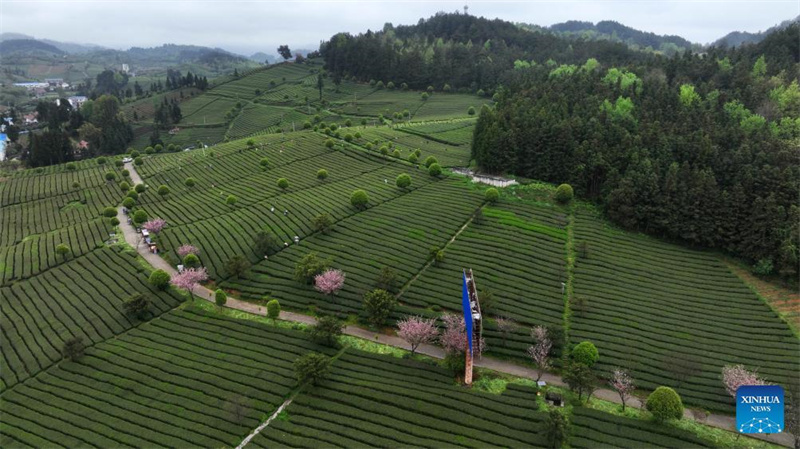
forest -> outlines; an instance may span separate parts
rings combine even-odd
[[[796,189],[800,180],[797,147],[800,130],[800,110],[798,25],[775,33],[760,43],[735,49],[711,48],[703,54],[689,52],[670,58],[658,57],[617,65],[598,57],[579,65],[521,61],[501,78],[495,107],[483,107],[474,134],[472,156],[483,170],[571,184],[580,196],[600,203],[612,220],[623,227],[706,247],[719,248],[751,260],[757,273],[796,276],[798,263],[798,224],[800,220]]]

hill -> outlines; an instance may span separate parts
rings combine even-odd
[[[745,44],[755,44],[760,42],[773,33],[784,29],[792,25],[800,22],[800,16],[796,17],[796,18],[784,21],[779,24],[768,29],[757,33],[736,31],[730,33],[719,39],[710,45],[725,47],[736,47]]]
[[[579,21],[569,21],[563,23],[555,24],[548,27],[540,27],[518,24],[521,28],[537,30],[547,30],[560,36],[573,39],[604,40],[624,43],[633,49],[642,50],[658,51],[667,54],[671,54],[696,47],[696,45],[679,36],[671,35],[660,35],[635,29],[614,21],[602,21],[595,23]]]
[[[12,39],[0,41],[0,54],[7,58],[22,54],[31,55],[61,55],[65,52],[50,44],[32,39]]]

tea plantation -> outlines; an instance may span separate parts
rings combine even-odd
[[[436,91],[427,96],[398,87],[324,79],[320,101],[318,64],[281,64],[218,80],[207,92],[186,91],[181,129],[163,143],[210,144],[193,150],[143,151],[149,136],[141,133],[134,144],[140,153],[133,164],[123,165],[121,155],[10,173],[0,179],[0,447],[236,447],[288,400],[287,405],[246,447],[549,447],[550,409],[531,381],[479,372],[477,386],[465,389],[451,370],[426,357],[381,355],[365,342],[323,347],[302,326],[191,303],[183,290],[150,281],[154,261],[177,268],[183,261],[177,249],[192,244],[209,277],[206,288],[219,289],[259,313],[269,300],[278,300],[284,311],[317,316],[332,315],[370,335],[393,336],[398,321],[412,315],[434,318],[461,309],[462,268],[472,268],[483,303],[486,355],[523,371],[535,326],[546,326],[560,335],[551,362],[553,374],[564,375],[572,347],[586,339],[600,351],[593,379],[606,389],[609,375],[619,366],[630,371],[641,398],[660,385],[674,387],[688,407],[731,415],[733,402],[720,379],[723,365],[744,364],[769,382],[786,384],[800,375],[800,341],[787,324],[713,253],[689,249],[613,228],[589,206],[576,200],[565,205],[553,200],[554,186],[543,187],[546,194],[528,195],[543,186],[522,179],[518,190],[502,188],[495,199],[484,186],[448,170],[469,166],[474,119],[468,111],[491,101],[484,96]],[[713,443],[675,426],[619,416],[583,406],[567,392],[568,448],[713,447]],[[125,242],[117,217],[124,200],[130,213],[166,220],[164,229],[152,236],[159,254],[138,253]],[[327,295],[297,276],[298,263],[312,254],[345,274],[344,286]],[[331,357],[329,376],[316,385],[298,382],[294,362],[311,351]],[[388,289],[398,302],[380,326],[366,328],[365,294],[379,287]],[[143,127],[151,126],[152,113],[142,104],[132,104]],[[130,313],[131,300],[144,298],[147,306],[142,314]],[[83,343],[83,356],[67,350],[78,339]],[[368,197],[362,204],[353,199],[359,189]]]

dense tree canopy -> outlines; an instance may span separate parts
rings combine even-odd
[[[475,131],[472,152],[478,164],[489,172],[506,172],[556,183],[569,182],[580,197],[602,203],[610,219],[625,227],[709,247],[721,248],[755,261],[770,261],[784,275],[797,273],[799,207],[797,203],[797,186],[800,181],[796,150],[800,131],[800,110],[798,26],[771,35],[758,45],[732,50],[711,48],[704,56],[687,53],[669,59],[661,57],[620,67],[588,65],[568,69],[553,63],[512,70],[504,77],[495,108],[483,107]]]

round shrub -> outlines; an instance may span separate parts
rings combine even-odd
[[[379,150],[381,154],[385,156],[386,155],[388,154],[389,150],[388,146],[384,145],[382,146],[381,146]]]
[[[105,173],[105,179],[108,181],[114,181],[117,177],[117,175],[113,172],[110,171]]]
[[[438,161],[434,156],[430,156],[425,159],[424,164],[425,167],[430,167],[432,164],[437,163],[438,163]]]
[[[107,158],[105,157],[99,157],[97,160],[98,165],[105,165],[107,162]]]
[[[368,204],[369,200],[368,194],[362,189],[358,189],[353,192],[350,199],[351,203],[354,207],[361,208],[365,207]]]
[[[557,187],[555,194],[555,199],[558,203],[563,204],[567,204],[572,200],[574,196],[574,192],[572,186],[568,184],[562,184]]]
[[[491,203],[495,203],[498,201],[499,197],[499,191],[495,188],[490,188],[486,190],[485,195],[485,200]]]
[[[70,162],[66,164],[66,169],[69,170],[74,170],[78,167],[77,166],[74,162]]]
[[[139,157],[140,156],[140,152],[136,150],[131,150],[130,152],[130,156],[133,158]],[[152,153],[153,149],[152,147],[147,147],[145,150],[146,154],[148,149],[149,149]]]
[[[646,409],[652,413],[655,420],[661,422],[673,419],[682,419],[684,408],[680,397],[672,388],[661,386],[651,393],[646,400]]]
[[[428,172],[430,176],[437,177],[441,175],[442,171],[442,170],[441,166],[437,163],[432,163],[428,169]]]
[[[114,217],[110,219],[110,224],[113,226],[118,226],[120,223],[119,219],[116,217]]]
[[[183,263],[185,267],[192,268],[198,268],[200,265],[200,260],[198,256],[194,254],[191,253],[186,255],[183,259]]]
[[[134,188],[136,193],[140,194],[144,192],[146,189],[146,187],[142,184],[136,184]]]
[[[71,186],[72,186],[73,189],[78,189],[80,187],[80,183],[76,181],[74,181]]]
[[[392,156],[396,158],[400,158],[401,157],[401,153],[399,149],[395,149],[392,153]]]
[[[123,201],[122,204],[125,208],[130,209],[134,207],[136,203],[134,199],[130,197],[126,197]]]
[[[124,168],[121,172],[123,177],[128,178],[130,177],[130,173],[129,170],[125,169]]]
[[[474,107],[472,106],[470,106],[467,111],[468,115],[472,116],[475,115],[476,111]]]
[[[161,290],[165,290],[168,288],[170,280],[170,275],[165,271],[161,269],[157,269],[152,272],[148,280],[151,285]]]
[[[138,157],[134,159],[134,164],[138,166],[144,165],[143,164],[143,159],[140,157]]]
[[[103,210],[103,216],[107,217],[108,218],[115,217],[117,212],[115,208],[113,207],[105,207]]]
[[[195,178],[191,177],[187,177],[184,182],[185,186],[190,187],[190,188],[195,186],[196,185],[196,181]]]
[[[56,253],[62,257],[62,258],[66,258],[66,257],[71,251],[70,247],[68,245],[61,243],[63,244],[58,244],[55,249],[56,249]]]
[[[410,186],[411,184],[412,179],[411,179],[410,175],[404,173],[399,175],[398,175],[396,179],[396,184],[398,188],[404,189]]]
[[[277,186],[283,190],[284,190],[288,189],[289,185],[289,182],[287,178],[279,178],[277,181]]]
[[[583,341],[577,345],[572,349],[571,356],[574,361],[585,365],[591,368],[596,363],[599,358],[599,353],[594,344],[588,341]]]
[[[353,135],[348,133],[349,134],[345,134],[344,139],[347,142],[352,142],[354,138]]]
[[[225,305],[227,301],[227,297],[226,293],[222,290],[218,288],[215,292],[214,296],[216,305],[221,307]]]
[[[119,188],[124,192],[126,192],[131,189],[129,183],[124,181],[119,184]]]
[[[276,299],[271,299],[267,304],[267,316],[274,320],[278,318],[280,314],[281,308],[279,301]]]
[[[124,162],[120,159],[115,159],[114,162],[115,167],[120,167],[124,166]]]
[[[408,160],[411,163],[416,163],[418,160],[418,156],[414,153],[413,153],[409,155]]]
[[[421,95],[421,99],[424,101],[425,101],[429,98],[429,94],[427,92],[423,92]]]
[[[260,166],[265,168],[269,166],[269,159],[265,157],[259,161]]]
[[[327,148],[331,148],[333,147],[335,143],[334,140],[329,138],[330,139],[326,139],[325,144],[325,145]]]
[[[323,169],[319,169],[317,173],[317,178],[320,180],[324,180],[328,177],[328,173],[327,170]]]
[[[156,144],[154,148],[155,152],[158,153],[162,152],[163,150],[163,145],[159,144]]]
[[[129,190],[126,195],[126,197],[132,198],[134,201],[138,200],[138,196],[139,194],[134,190]]]
[[[230,194],[232,195],[228,195],[226,199],[226,204],[231,206],[235,205],[238,201],[238,198],[234,195]]]
[[[147,222],[148,217],[147,213],[143,210],[137,210],[133,215],[133,220],[136,224],[140,224],[145,222],[146,220]]]
[[[148,147],[144,149],[146,154],[151,154],[155,153],[155,149],[151,147]]]
[[[157,191],[159,195],[164,196],[168,195],[170,192],[170,188],[166,185],[160,185]]]

